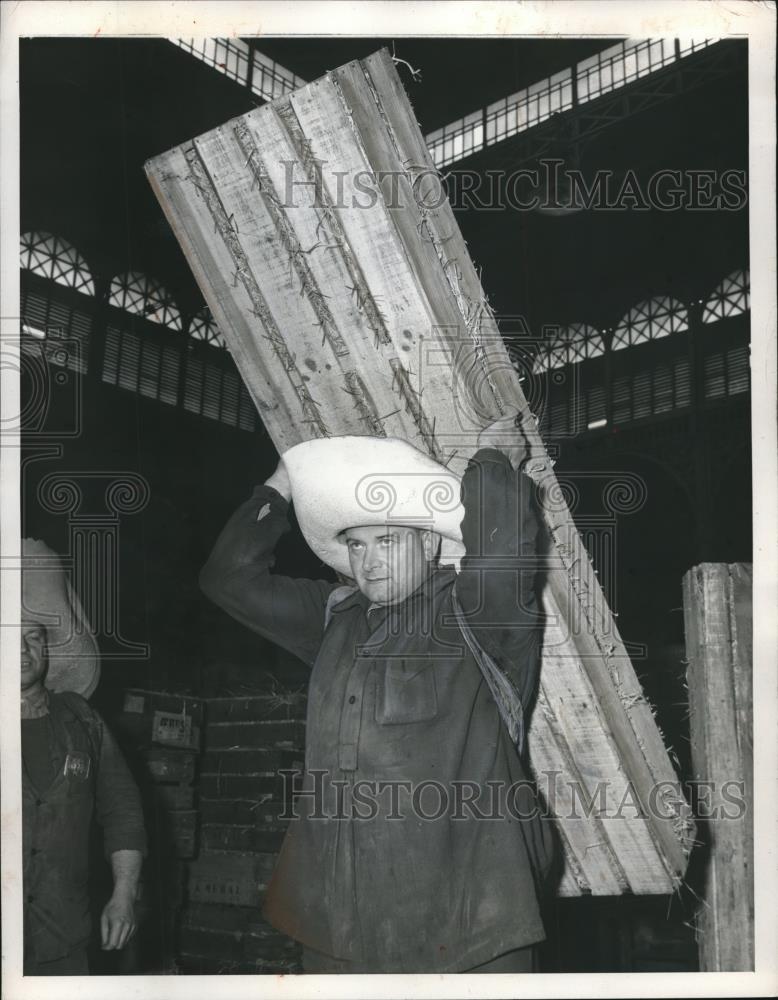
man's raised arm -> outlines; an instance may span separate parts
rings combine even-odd
[[[327,582],[288,578],[270,573],[274,563],[274,550],[281,536],[289,530],[288,511],[292,492],[282,459],[277,469],[264,485],[257,486],[251,497],[236,510],[222,531],[200,575],[200,586],[206,595],[238,621],[291,652],[310,665],[314,662],[322,639],[326,601],[335,585]]]
[[[537,552],[540,518],[534,497],[534,482],[518,468],[530,454],[512,415],[492,424],[479,438],[480,449],[473,457],[463,477],[462,498],[465,509],[462,531],[466,552],[456,586],[458,598],[470,626],[482,647],[514,683],[526,709],[534,694],[539,671],[542,615],[536,596]]]

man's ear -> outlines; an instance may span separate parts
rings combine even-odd
[[[433,562],[437,557],[439,552],[441,541],[441,536],[434,532],[429,530],[424,530],[422,533],[422,543],[424,555],[427,562]]]

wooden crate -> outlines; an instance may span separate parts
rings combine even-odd
[[[201,843],[204,849],[246,852],[276,852],[280,849],[286,830],[286,825],[279,824],[274,830],[251,825],[204,824],[201,829]]]
[[[158,808],[165,812],[173,810],[189,810],[193,809],[195,797],[195,788],[190,785],[168,784],[154,784],[153,789],[153,796]]]
[[[123,705],[123,711],[136,714],[152,714],[156,711],[191,716],[197,725],[202,725],[204,716],[204,704],[202,699],[188,695],[139,689],[127,689],[124,694]]]
[[[198,814],[196,810],[170,810],[166,815],[174,850],[175,856],[182,859],[193,858],[197,853]]]
[[[295,961],[301,955],[301,947],[297,942],[280,933],[268,924],[253,923],[247,930],[243,938],[243,951],[244,959],[265,965],[276,962]]]
[[[193,902],[214,903],[243,906],[260,906],[266,888],[275,864],[275,854],[241,854],[228,852],[204,851],[189,865],[189,899]]]
[[[186,974],[197,975],[266,975],[283,976],[301,974],[303,970],[299,959],[268,962],[264,961],[227,961],[221,958],[211,958],[182,952],[179,957],[180,971]]]
[[[242,963],[244,958],[243,949],[243,939],[241,934],[190,926],[184,922],[180,930],[180,951],[187,956],[195,956],[229,965]]]
[[[292,777],[286,779],[274,771],[249,774],[201,774],[199,785],[200,794],[208,798],[248,799],[258,796],[270,796],[275,799],[292,798]]]
[[[217,931],[243,933],[256,918],[257,912],[254,907],[201,903],[188,903],[181,915],[182,925]]]
[[[544,447],[451,208],[441,195],[437,174],[390,56],[384,51],[349,65],[151,160],[146,172],[278,452],[310,438],[352,434],[401,436],[459,474],[476,447],[478,431],[512,405],[520,408],[533,447]],[[559,894],[669,893],[678,886],[693,841],[694,824],[662,740],[549,460],[541,457],[526,469],[538,485],[553,549],[542,602],[551,623],[545,630],[539,698],[528,735],[534,770],[557,775],[556,810],[566,858]],[[605,786],[605,810],[570,819],[573,785],[590,797]],[[663,787],[662,810],[652,809],[652,789]],[[375,197],[364,197],[358,188],[374,177]],[[622,810],[623,801],[636,798],[642,808]]]
[[[191,785],[195,777],[197,756],[193,753],[186,752],[175,749],[155,749],[147,750],[142,755],[146,769],[152,780],[159,783],[174,783],[186,785]]]
[[[262,801],[256,797],[241,800],[213,799],[201,797],[199,803],[203,823],[229,825],[252,826],[269,831],[284,830],[288,824],[288,820],[280,819],[286,808],[285,803],[268,799]]]
[[[305,722],[301,719],[295,720],[266,720],[235,722],[222,722],[209,724],[206,730],[205,741],[207,750],[226,749],[261,749],[284,748],[301,750],[304,746]]]
[[[304,767],[304,756],[299,750],[278,748],[239,748],[207,750],[202,756],[200,765],[202,774],[217,774],[221,773],[238,774],[247,774],[263,771],[296,770]]]
[[[214,959],[254,965],[258,963],[293,962],[299,959],[301,949],[298,943],[280,932],[258,916],[255,907],[195,903],[187,906],[181,917],[181,950],[189,954]]]
[[[239,697],[212,698],[207,700],[208,723],[236,721],[250,721],[266,719],[299,719],[305,715],[306,695],[301,692],[286,692],[274,694],[267,694]]]
[[[186,750],[199,750],[204,715],[203,700],[184,695],[135,689],[129,689],[124,693],[123,710],[114,718],[117,731],[136,747],[150,747],[154,744]]]

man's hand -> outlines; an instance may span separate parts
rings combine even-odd
[[[103,950],[119,950],[124,948],[135,932],[136,928],[133,899],[123,892],[115,892],[104,909],[101,916],[101,944]]]
[[[514,468],[518,468],[533,458],[546,458],[545,448],[541,445],[532,445],[522,425],[529,417],[515,408],[510,408],[499,418],[483,429],[479,435],[478,448],[494,447],[506,455]]]
[[[286,501],[291,501],[292,496],[291,485],[287,469],[282,457],[276,469],[272,475],[266,480],[265,485],[274,488]]]
[[[101,942],[103,950],[123,949],[136,930],[134,907],[142,865],[142,855],[140,851],[132,849],[120,849],[111,854],[111,861],[114,883],[113,894],[105,907],[101,916]]]

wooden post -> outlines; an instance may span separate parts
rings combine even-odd
[[[698,825],[707,853],[703,881],[703,899],[695,920],[701,971],[746,971],[754,969],[753,803],[752,714],[752,566],[750,564],[705,564],[689,569],[683,581],[692,758],[695,780],[700,782],[698,797]]]

